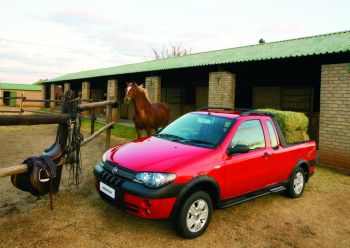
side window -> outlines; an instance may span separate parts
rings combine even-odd
[[[263,131],[261,124],[259,120],[251,120],[241,123],[241,124],[237,130],[232,140],[230,145],[233,149],[237,144],[241,144],[248,145],[251,150],[265,148],[265,139]]]
[[[271,142],[271,147],[275,149],[276,148],[278,148],[278,139],[277,137],[271,121],[267,120],[266,122],[270,138]]]

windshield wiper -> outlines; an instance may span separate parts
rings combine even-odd
[[[167,139],[168,138],[172,141],[186,140],[185,139],[185,138],[175,135],[163,133],[158,133],[153,135],[156,137],[162,137]]]
[[[202,144],[206,145],[215,146],[215,144],[207,141],[194,139],[186,139],[186,141],[185,139],[186,143],[191,143]]]
[[[207,141],[195,139],[186,139],[186,138],[175,135],[163,133],[158,133],[153,135],[156,137],[159,137],[171,140],[172,141],[179,141],[184,143],[199,144],[213,146],[217,145],[215,144]]]

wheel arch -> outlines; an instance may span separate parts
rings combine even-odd
[[[195,192],[199,191],[203,191],[209,194],[210,197],[212,201],[214,208],[219,201],[220,193],[220,188],[218,184],[215,180],[215,179],[209,176],[199,176],[193,179],[185,185],[178,195],[172,211],[171,218],[175,217],[179,210],[183,202],[187,197]]]
[[[308,181],[309,177],[309,166],[310,168],[309,162],[303,159],[300,159],[295,166],[291,174],[290,175],[289,180],[291,180],[291,178],[294,173],[298,168],[302,168],[304,170],[305,174],[305,178],[306,182]]]

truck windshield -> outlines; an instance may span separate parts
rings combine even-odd
[[[219,145],[228,132],[232,126],[234,120],[222,117],[213,116],[213,115],[194,113],[189,113],[179,118],[170,124],[158,133],[157,132],[154,136],[164,139],[170,140],[175,142],[184,143],[191,145],[205,147],[210,148],[214,148]]]

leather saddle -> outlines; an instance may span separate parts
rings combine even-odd
[[[62,155],[62,151],[61,147],[59,143],[54,143],[50,148],[46,149],[42,155],[37,157],[31,157],[27,158],[24,162],[29,167],[27,172],[11,176],[11,181],[14,186],[24,191],[30,192],[33,195],[37,196],[44,195],[48,193],[57,193],[59,188],[61,173],[61,168],[58,168],[57,165]]]
[[[53,161],[58,159],[62,156],[62,152],[61,145],[58,143],[53,144],[50,148],[49,148],[44,151],[43,156],[46,156],[52,159],[50,160],[54,160]]]

